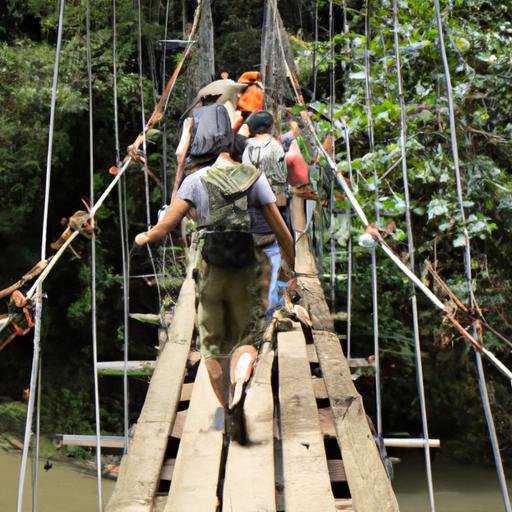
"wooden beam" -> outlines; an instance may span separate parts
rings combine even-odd
[[[106,508],[106,512],[150,512],[154,496],[159,480],[159,476],[169,436],[172,430],[186,369],[186,363],[195,323],[195,281],[189,276],[183,284],[177,301],[174,318],[168,330],[168,341],[163,349],[149,386],[145,402],[136,427],[134,436],[130,444],[129,451],[122,459],[118,481]]]
[[[232,441],[229,446],[223,492],[223,510],[230,510],[240,512],[252,512],[257,511],[272,512],[276,510],[274,463],[274,450],[273,417],[274,405],[271,384],[271,371],[274,358],[274,351],[270,349],[270,342],[263,345],[253,377],[248,387],[244,407],[244,414],[248,431],[249,443],[246,447]]]
[[[329,511],[335,509],[334,499],[331,488],[327,463],[312,383],[303,334],[301,329],[278,334],[279,380],[279,398],[281,425],[282,459],[285,509],[296,512],[309,512],[313,510]]]
[[[192,396],[183,431],[173,472],[170,490],[164,512],[183,512],[188,511],[215,512],[218,500],[216,495],[223,440],[224,421],[223,416],[223,410],[214,394],[204,362],[201,361],[192,392]]]
[[[314,332],[314,341],[333,413],[338,442],[341,451],[348,482],[352,497],[354,510],[369,512],[395,512],[399,510],[397,501],[381,460],[368,424],[364,410],[361,397],[357,392],[353,384],[349,366],[344,356],[337,336],[331,332]]]
[[[146,361],[127,361],[126,369],[128,375],[137,375],[144,374],[151,375],[156,367],[156,361],[148,360]],[[98,373],[102,375],[123,376],[125,366],[124,361],[106,361],[97,363]]]
[[[53,437],[52,441],[55,446],[59,447],[64,445],[69,446],[79,446],[96,447],[97,443],[96,435],[83,435],[63,434],[65,435],[58,434]],[[100,438],[100,443],[101,447],[112,448],[124,448],[125,442],[125,436],[110,436],[102,435]]]
[[[297,287],[302,296],[301,303],[310,313],[314,329],[334,331],[334,326],[330,311],[325,301],[325,296],[318,277],[317,264],[312,252],[310,238],[307,233],[302,234],[306,226],[305,212],[304,207],[304,199],[294,196],[293,195],[290,208],[293,228],[296,230],[296,237],[300,236],[295,245],[295,270],[299,275],[297,279]]]

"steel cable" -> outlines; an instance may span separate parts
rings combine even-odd
[[[400,109],[400,148],[405,206],[409,260],[409,267],[413,273],[415,269],[415,248],[412,227],[410,195],[407,171],[406,146],[407,122],[405,96],[402,77],[400,53],[399,34],[398,4],[397,0],[393,0],[393,21],[394,43],[396,76]],[[413,331],[416,366],[416,376],[420,405],[421,420],[424,440],[424,451],[427,479],[428,493],[431,511],[435,512],[435,502],[432,473],[429,440],[429,432],[427,415],[421,352],[421,345],[419,329],[419,320],[416,291],[411,283],[411,307],[413,322]]]
[[[98,511],[102,512],[103,508],[102,491],[101,458],[100,412],[99,395],[98,366],[97,312],[97,305],[96,286],[97,282],[96,269],[96,236],[94,230],[91,239],[91,309],[92,331],[93,365],[94,397],[95,432],[96,436],[96,467],[98,498]],[[91,23],[90,10],[90,0],[86,1],[86,51],[88,86],[88,101],[89,111],[88,115],[89,125],[89,174],[90,186],[89,197],[91,207],[94,206],[94,145],[93,122],[92,79],[91,37],[90,30]]]
[[[36,293],[36,301],[34,323],[33,354],[29,391],[29,399],[27,409],[22,457],[20,468],[17,499],[17,512],[22,512],[24,484],[32,429],[33,416],[35,403],[40,361],[41,323],[42,315],[42,300],[43,296],[42,281],[41,280],[32,293]],[[60,0],[56,49],[52,81],[48,143],[46,173],[44,197],[41,249],[41,260],[46,260],[46,252],[48,217],[50,195],[52,159],[56,101],[62,39],[64,12],[64,0]],[[36,464],[33,481],[37,486],[37,466]],[[33,488],[33,494],[37,494],[37,488]],[[33,512],[35,512],[34,503],[38,500],[33,500]]]

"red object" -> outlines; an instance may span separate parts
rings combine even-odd
[[[301,153],[298,143],[294,140],[291,144],[286,156],[286,162],[288,169],[288,180],[291,186],[296,186],[304,185],[309,183],[309,168]]]
[[[111,166],[109,169],[109,173],[114,176],[118,174],[119,170],[118,167],[114,166]]]
[[[237,103],[237,109],[243,112],[253,112],[264,109],[264,93],[260,86],[255,84],[253,84],[248,86],[245,90],[240,96]]]
[[[260,81],[261,83],[262,78],[261,73],[258,71],[247,71],[249,72],[245,72],[239,77],[238,82],[240,83],[244,83],[256,81]]]

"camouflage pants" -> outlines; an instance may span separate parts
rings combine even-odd
[[[198,280],[198,320],[201,351],[204,357],[225,357],[230,355],[238,346],[246,344],[258,346],[261,342],[264,325],[264,314],[266,307],[269,267],[264,258],[258,253],[255,263],[242,268],[219,268],[201,261],[199,265]]]

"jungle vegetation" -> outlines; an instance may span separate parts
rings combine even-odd
[[[512,252],[510,217],[512,210],[512,88],[512,8],[508,3],[483,0],[448,0],[441,2],[452,80],[467,222],[472,247],[473,293],[487,321],[507,339],[512,339],[512,278],[508,257]],[[388,173],[399,152],[399,101],[394,59],[392,1],[369,2],[371,32],[365,36],[365,4],[360,0],[334,1],[334,38],[329,40],[327,1],[283,0],[278,3],[294,49],[306,100],[311,102],[314,85],[313,53],[317,63],[316,110],[328,112],[329,69],[335,70],[336,159],[341,171],[348,174],[344,124],[349,128],[355,194],[372,220],[376,200],[382,213],[382,225],[397,223],[389,242],[402,256],[406,253],[403,186],[400,166]],[[39,260],[51,86],[58,18],[56,2],[45,0],[7,0],[0,14],[0,288],[14,282]],[[407,158],[412,202],[417,271],[436,293],[443,294],[425,271],[425,261],[430,261],[462,301],[468,301],[463,264],[463,240],[454,179],[445,84],[432,3],[421,0],[399,0],[400,48],[407,114]],[[93,429],[89,243],[82,237],[74,246],[81,258],[68,254],[46,282],[43,324],[42,431],[49,433],[91,433]],[[491,457],[479,394],[473,351],[428,302],[420,297],[419,303],[430,434],[443,440],[447,453],[460,460],[489,461]],[[48,242],[58,239],[68,217],[81,207],[81,198],[88,195],[88,99],[85,42],[85,0],[66,2],[52,164]],[[385,432],[421,433],[415,379],[408,283],[381,254],[378,263]],[[112,3],[105,0],[91,0],[95,191],[102,191],[111,179],[108,168],[115,163],[112,60]],[[121,360],[123,347],[121,258],[117,194],[97,214],[99,360]],[[227,67],[234,77],[259,63],[263,0],[248,3],[213,0],[212,4],[217,68]],[[117,0],[118,101],[121,148],[130,144],[141,130],[141,93],[137,47],[137,4],[127,0]],[[142,2],[143,90],[146,118],[162,86],[162,53],[158,41],[164,38],[165,2]],[[371,293],[368,252],[358,248],[355,255],[353,353],[362,357],[371,354]],[[32,334],[17,339],[0,354],[0,395],[5,402],[19,401],[30,377]],[[187,82],[180,77],[166,115],[164,136],[168,152],[163,152],[162,134],[150,147],[150,166],[161,177],[165,165],[172,183],[178,121],[185,104]],[[512,399],[508,382],[489,365],[484,365],[504,461],[512,461]],[[135,234],[145,228],[144,176],[139,165],[131,167],[126,179],[130,245]],[[118,433],[122,428],[122,385],[117,377],[101,377],[102,426],[105,432]],[[130,322],[130,359],[154,358],[156,328]],[[158,298],[154,284],[135,278],[130,281],[131,312],[158,312]],[[185,24],[191,20],[194,1],[171,2],[167,39],[182,39]],[[375,148],[370,151],[366,104],[364,51],[369,46]],[[176,297],[182,263],[177,248],[177,262],[168,256],[164,264],[176,279],[162,285],[169,305]],[[510,367],[510,344],[485,330],[485,343]],[[131,380],[132,421],[136,418],[148,379]],[[132,254],[129,273],[136,275],[152,272],[147,253]],[[363,374],[358,381],[370,416],[373,410],[373,378]],[[163,200],[162,187],[150,182],[152,223]],[[335,301],[340,309],[344,308],[345,284],[341,280]],[[319,43],[314,44],[314,5],[318,5]],[[172,70],[178,54],[169,52],[166,58],[167,75]],[[327,134],[330,122],[317,118],[319,132]],[[340,225],[335,232],[340,241],[347,240],[347,229]],[[355,243],[362,228],[354,221],[351,232]],[[346,273],[346,259],[339,257],[336,269]],[[339,208],[347,206],[342,195],[336,195]],[[331,44],[335,49],[334,63],[330,57]],[[17,429],[12,423],[1,428]]]

